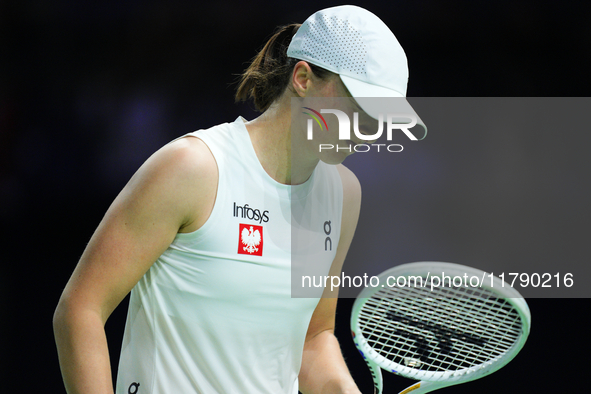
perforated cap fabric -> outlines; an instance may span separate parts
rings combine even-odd
[[[360,7],[347,5],[324,9],[315,13],[306,20],[292,39],[287,52],[288,57],[304,60],[338,74],[345,85],[354,97],[405,97],[408,79],[408,67],[405,52],[394,35],[381,19],[372,13]]]

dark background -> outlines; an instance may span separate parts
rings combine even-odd
[[[239,115],[254,117],[250,104],[233,105],[234,81],[277,25],[302,21],[316,10],[340,3],[324,2],[218,1],[206,4],[193,1],[24,1],[0,1],[0,220],[3,227],[0,284],[0,324],[1,391],[12,392],[63,392],[51,326],[52,314],[60,294],[85,245],[111,201],[142,162],[161,145],[187,132],[235,119]],[[408,97],[484,96],[589,96],[591,60],[591,4],[586,1],[372,1],[360,3],[389,24],[408,54],[410,70]],[[479,381],[449,389],[442,392],[583,392],[579,374],[589,367],[588,329],[584,327],[589,310],[588,299],[551,299],[529,299],[533,320],[532,334],[522,353],[504,369]],[[556,192],[542,204],[505,194],[514,211],[496,213],[500,217],[527,212],[522,220],[567,236],[552,244],[552,239],[529,239],[525,247],[539,255],[548,247],[563,251],[582,264],[588,264],[589,212],[588,206],[589,162],[585,150],[589,145],[589,127],[582,123],[579,130],[542,139],[531,146],[550,182],[540,193]],[[439,177],[441,172],[414,172],[400,159],[400,166],[387,171],[406,192],[377,202],[388,207],[382,217],[397,235],[411,225],[413,238],[391,237],[398,254],[392,257],[392,264],[424,259],[461,258],[453,261],[469,265],[469,258],[490,252],[478,246],[478,233],[469,238],[470,255],[457,254],[442,247],[473,220],[471,209],[449,213],[436,237],[404,208],[423,192],[422,177]],[[523,150],[511,149],[515,140],[496,145],[485,156],[469,155],[472,146],[485,153],[488,142],[474,135],[464,144],[465,155],[438,153],[441,164],[426,168],[445,168],[448,175],[503,154],[519,164]],[[340,301],[337,332],[354,376],[364,392],[372,392],[369,374],[349,339],[348,321],[352,299]],[[113,362],[116,366],[126,310],[120,306],[107,323]],[[447,198],[481,189],[486,181],[473,172],[460,183],[451,182]],[[351,161],[366,191],[375,180],[357,159]],[[386,391],[396,392],[411,382],[387,375]],[[503,220],[495,222],[494,232],[500,239],[515,228]],[[507,168],[492,166],[498,184],[503,186]],[[552,149],[553,142],[571,140],[570,148]],[[570,209],[566,215],[554,208],[567,205]],[[577,370],[577,379],[567,378],[569,370]],[[351,252],[357,256],[362,245],[355,245]],[[583,286],[588,278],[574,278]],[[545,223],[546,214],[555,219]],[[376,203],[366,197],[364,204]],[[538,161],[529,166],[534,172]]]

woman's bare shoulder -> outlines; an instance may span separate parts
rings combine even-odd
[[[352,238],[359,218],[361,202],[361,186],[359,181],[355,174],[349,169],[340,163],[337,168],[340,175],[343,187],[343,202],[342,235],[349,243]]]
[[[217,192],[218,170],[215,158],[203,140],[191,136],[187,136],[176,140],[164,146],[151,157],[145,164],[149,167],[155,167],[147,172],[154,172],[153,180],[170,192],[176,194],[175,200],[180,202],[185,208],[187,216],[181,231],[186,232],[194,231],[203,225],[211,213]]]
[[[342,164],[337,165],[337,169],[340,175],[343,187],[344,196],[347,201],[348,199],[350,203],[359,204],[361,200],[361,186],[359,181],[356,175],[352,171]]]

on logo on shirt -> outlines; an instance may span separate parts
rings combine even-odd
[[[262,256],[263,248],[263,227],[258,225],[245,224],[239,223],[239,231],[238,254],[254,255]]]

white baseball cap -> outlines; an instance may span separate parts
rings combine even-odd
[[[405,52],[393,33],[383,21],[371,12],[358,6],[346,5],[320,10],[309,17],[298,30],[292,39],[287,51],[287,56],[308,62],[338,74],[350,93],[364,110],[375,119],[380,109],[372,105],[368,105],[357,98],[398,97],[406,97],[408,77],[408,66]],[[397,107],[406,106],[416,115],[406,100],[397,100]],[[427,129],[419,118],[418,123]]]

